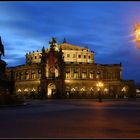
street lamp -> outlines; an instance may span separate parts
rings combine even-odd
[[[134,40],[137,44],[137,46],[140,50],[140,23],[138,24],[136,24],[134,28],[134,36],[135,36]]]
[[[101,93],[101,88],[104,86],[102,82],[98,82],[97,85],[98,90],[97,88],[98,92],[99,102],[102,102]]]

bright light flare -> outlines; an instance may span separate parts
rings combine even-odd
[[[138,24],[136,24],[134,28],[134,38],[135,36],[134,40],[137,44],[137,46],[140,50],[140,23]]]
[[[97,85],[97,87],[103,87],[104,86],[102,82],[98,82]]]

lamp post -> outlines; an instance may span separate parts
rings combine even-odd
[[[98,82],[97,85],[98,90],[97,88],[98,92],[99,103],[100,102],[102,102],[101,92],[101,88],[104,86],[102,82]]]

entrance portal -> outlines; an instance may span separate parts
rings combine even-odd
[[[56,91],[56,87],[55,84],[51,83],[48,85],[48,92],[47,93],[48,97],[52,97],[52,95],[54,95]]]

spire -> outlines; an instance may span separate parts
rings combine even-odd
[[[41,55],[42,53],[41,59],[41,63],[47,62],[46,61],[46,57],[45,48],[43,45],[42,51]]]
[[[42,52],[43,53],[45,53],[45,47],[43,45]]]
[[[67,43],[65,36],[63,42],[63,43]]]

